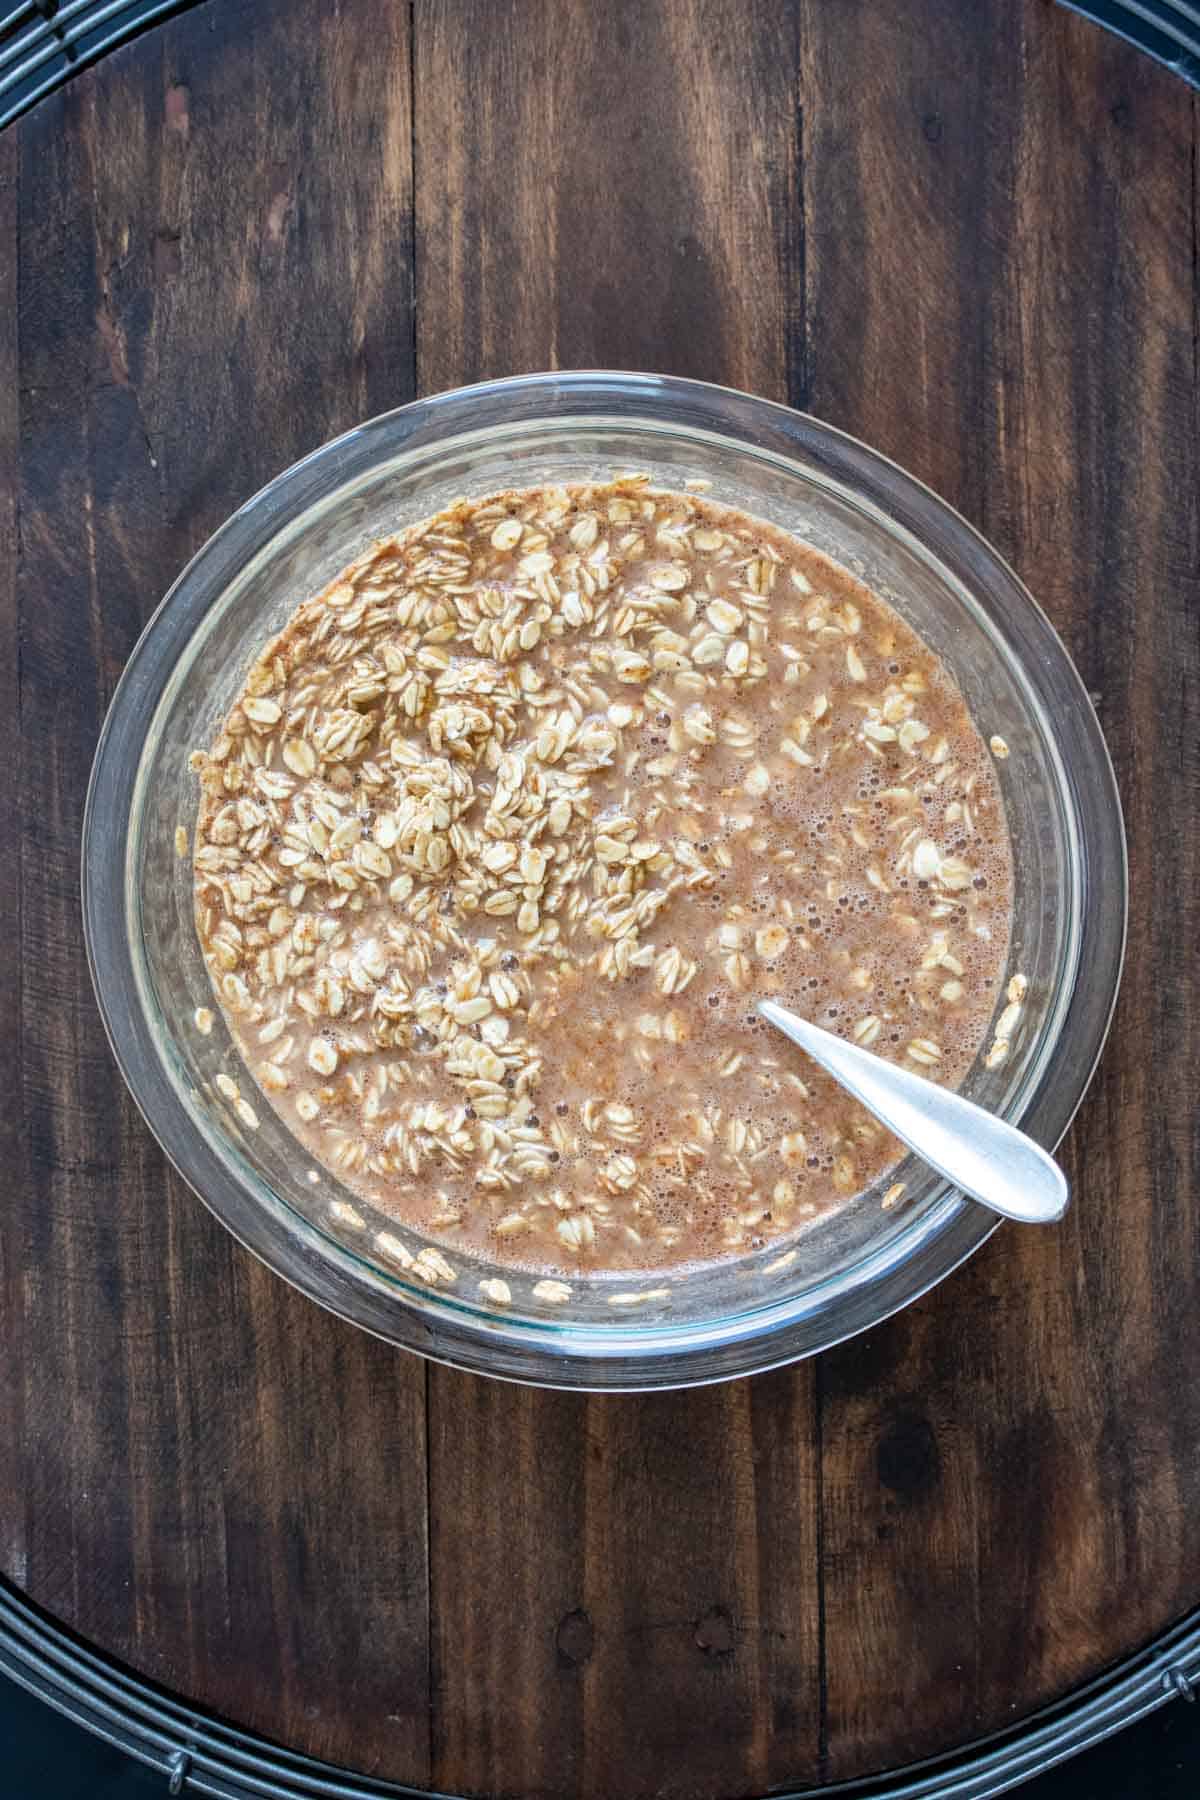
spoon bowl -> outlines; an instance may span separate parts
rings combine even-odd
[[[1026,1134],[957,1093],[902,1068],[807,1021],[774,1001],[761,1001],[757,1011],[805,1051],[918,1156],[974,1200],[1004,1217],[1027,1223],[1052,1223],[1062,1218],[1070,1199],[1067,1181],[1056,1161]]]

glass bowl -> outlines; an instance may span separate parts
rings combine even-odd
[[[251,1130],[222,1095],[215,1078],[232,1070],[253,1093],[219,1012],[210,1036],[194,1029],[195,1008],[214,1003],[193,920],[190,846],[198,795],[188,753],[211,742],[261,645],[373,539],[430,514],[458,495],[639,470],[666,488],[708,480],[712,498],[767,519],[831,556],[891,602],[950,667],[984,736],[1000,733],[1012,752],[997,768],[1014,849],[1015,901],[1009,971],[1029,981],[1020,1031],[1003,1068],[973,1067],[962,1090],[1053,1148],[1073,1117],[1101,1050],[1117,991],[1126,919],[1125,850],[1118,794],[1097,719],[1060,639],[1012,571],[957,514],[893,464],[816,420],[743,394],[674,378],[587,371],[522,377],[438,395],[372,420],[305,458],[244,505],[201,550],[164,599],[134,650],[107,715],[93,769],[84,823],[83,900],[88,953],[102,1015],[124,1078],[172,1164],[238,1239],[306,1293],[345,1318],[397,1344],[469,1369],[548,1386],[626,1390],[690,1384],[748,1374],[815,1352],[877,1322],[931,1288],[984,1242],[997,1222],[911,1158],[889,1178],[906,1182],[905,1204],[884,1210],[879,1184],[799,1236],[790,1261],[777,1242],[733,1260],[643,1276],[590,1274],[554,1286],[445,1247],[455,1279],[430,1282],[413,1263],[423,1243],[318,1169],[265,1102]]]

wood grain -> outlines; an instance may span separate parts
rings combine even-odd
[[[755,1791],[815,1766],[819,1732],[818,1619],[814,1584],[816,1479],[811,1371],[803,1369],[759,1385],[664,1397],[549,1400],[434,1369],[430,1375],[434,1782],[450,1792],[611,1795],[615,1776],[631,1794]],[[416,15],[417,358],[422,389],[547,365],[647,368],[718,380],[787,399],[797,237],[795,42],[790,20],[767,2],[735,12],[716,3],[648,7],[569,5],[487,7],[445,1]],[[724,99],[734,92],[738,116],[732,130]]]
[[[1184,1374],[1200,1348],[1192,1285],[1197,1231],[1194,986],[1174,980],[1172,946],[1196,939],[1198,894],[1194,840],[1165,849],[1162,818],[1194,816],[1200,760],[1196,733],[1198,625],[1191,97],[1179,83],[1075,18],[1007,7],[879,8],[860,5],[833,39],[811,8],[806,85],[823,96],[805,147],[813,409],[892,454],[960,506],[1009,556],[1066,637],[1100,708],[1123,787],[1134,875],[1129,963],[1112,1045],[1066,1151],[1078,1203],[1060,1232],[1002,1232],[943,1293],[821,1363],[829,1774],[843,1777],[930,1753],[1009,1723],[1016,1677],[1025,1697],[1058,1693],[1189,1608],[1200,1588],[1200,1549],[1184,1521],[1196,1504],[1200,1401]]]
[[[19,751],[19,625],[17,601],[18,530],[17,489],[20,450],[18,302],[18,143],[15,133],[0,134],[0,672],[0,761],[8,772],[15,768]],[[22,1141],[22,1110],[12,1100],[22,1085],[20,1036],[21,964],[18,955],[0,953],[0,1021],[7,1025],[0,1038],[0,1090],[11,1098],[0,1111],[0,1156],[8,1169],[18,1168]],[[22,1471],[19,1457],[0,1456],[0,1565],[23,1575],[23,1536],[17,1525],[22,1506]],[[16,1330],[3,1329],[7,1379],[0,1383],[0,1442],[9,1447],[18,1441],[21,1428],[20,1396],[24,1345]],[[17,1316],[22,1271],[4,1234],[0,1231],[0,1328]],[[10,941],[20,937],[21,891],[19,855],[9,854],[0,865],[0,908],[8,921]],[[21,815],[17,785],[10,777],[0,781],[0,827],[7,845],[20,845]]]
[[[211,0],[86,72],[0,139],[0,754],[16,775],[0,793],[13,854],[0,867],[8,929],[0,949],[0,1076],[21,1102],[0,1114],[0,1150],[17,1173],[0,1216],[0,1570],[76,1630],[189,1699],[306,1752],[440,1791],[567,1800],[650,1795],[709,1800],[851,1777],[957,1747],[1062,1694],[1200,1603],[1200,1395],[1188,1375],[1200,1356],[1196,944],[1200,936],[1200,314],[1197,107],[1186,89],[1128,47],[1042,1],[618,1],[342,0]],[[870,441],[947,495],[1006,552],[1063,632],[1100,704],[1127,808],[1134,879],[1129,972],[1114,1037],[1066,1152],[1079,1203],[1059,1232],[1004,1232],[936,1295],[817,1363],[720,1389],[644,1398],[540,1395],[417,1364],[326,1317],[246,1257],[164,1167],[110,1063],[79,940],[78,839],[86,776],[105,704],[145,617],[192,550],[263,480],[339,429],[422,391],[538,367],[639,366],[725,382],[806,407]]]
[[[617,0],[600,10],[582,0],[427,1],[416,8],[414,53],[419,377],[423,391],[530,369],[585,367],[643,369],[717,380],[787,399],[798,220],[794,23],[789,8],[757,0],[731,8],[716,0],[676,0],[658,7]]]
[[[20,1505],[4,1532],[5,1568],[44,1605],[136,1667],[227,1714],[332,1757],[398,1764],[419,1780],[427,1766],[424,1382],[421,1367],[324,1316],[247,1258],[168,1172],[124,1092],[96,1018],[80,939],[77,850],[88,771],[103,710],[139,629],[186,557],[233,508],[301,452],[412,392],[407,16],[381,4],[358,10],[385,55],[365,69],[335,26],[316,13],[300,34],[288,5],[270,5],[194,13],[115,57],[30,115],[4,144],[6,161],[19,150],[20,546],[15,565],[20,629],[19,762],[23,910],[19,935],[6,933],[7,979],[22,971],[20,1180],[0,1224],[21,1379],[0,1462],[20,1468]],[[372,1742],[359,1742],[359,1708],[374,1718]]]

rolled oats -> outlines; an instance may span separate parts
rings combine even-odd
[[[1011,873],[993,760],[944,669],[900,618],[850,576],[777,530],[690,493],[665,493],[631,476],[591,487],[541,488],[463,502],[372,548],[266,647],[214,744],[190,759],[203,788],[192,854],[198,931],[220,1005],[263,1096],[326,1169],[398,1223],[372,1240],[379,1255],[429,1287],[454,1283],[458,1267],[425,1238],[547,1274],[532,1292],[548,1305],[571,1298],[559,1270],[658,1267],[746,1252],[788,1236],[881,1177],[900,1149],[827,1078],[769,1040],[753,1009],[766,993],[937,1080],[957,1083],[987,1039],[1007,950]],[[1027,984],[1011,978],[984,1061],[998,1068],[1019,1031]],[[230,1075],[215,1087],[249,1130],[259,1115]],[[509,1283],[490,1276],[477,1289],[494,1306],[512,1302]],[[667,1292],[612,1295],[630,1307]]]

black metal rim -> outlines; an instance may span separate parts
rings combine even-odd
[[[225,1800],[450,1800],[432,1791],[367,1778],[285,1750],[256,1735],[233,1729],[156,1687],[81,1642],[0,1579],[0,1671],[95,1735],[162,1774],[170,1792],[203,1794]],[[1200,1613],[1198,1609],[1124,1662],[1013,1727],[950,1756],[856,1781],[792,1791],[776,1800],[986,1800],[1096,1744],[1175,1698],[1194,1701],[1200,1689]]]
[[[86,67],[172,13],[185,10],[198,0],[9,0],[0,2],[0,126],[7,124]]]

